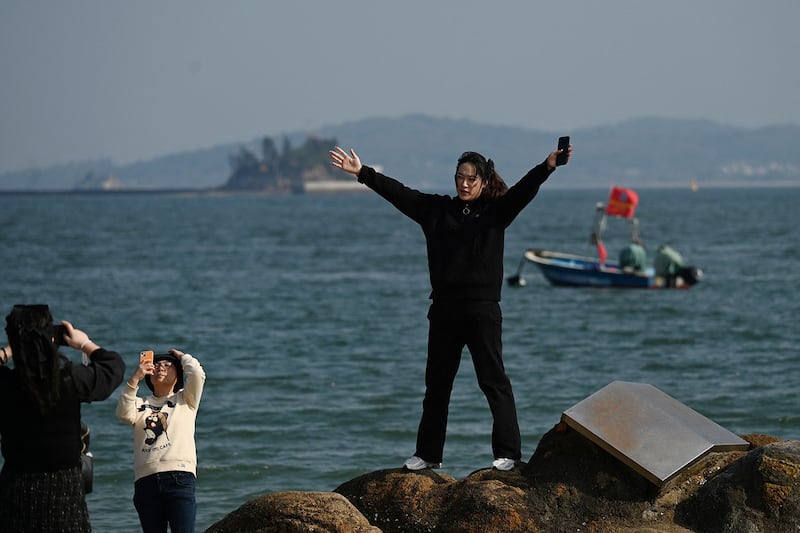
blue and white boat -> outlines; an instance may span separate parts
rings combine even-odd
[[[681,267],[675,275],[657,275],[654,267],[648,266],[641,270],[635,270],[622,267],[618,261],[607,260],[601,264],[597,258],[537,249],[527,249],[523,255],[523,260],[535,264],[550,284],[557,286],[612,288],[646,288],[653,289],[676,288],[688,288],[697,283],[702,275],[702,271],[695,267]],[[511,285],[525,285],[520,271],[508,279]]]
[[[646,253],[638,236],[638,221],[632,216],[638,201],[638,196],[633,190],[613,187],[607,204],[597,203],[597,213],[590,241],[597,246],[598,257],[592,257],[533,248],[525,250],[516,274],[509,277],[507,281],[511,286],[522,286],[526,284],[521,271],[527,262],[535,264],[550,283],[556,286],[615,288],[646,288],[651,289],[688,288],[696,284],[703,276],[702,270],[696,267],[684,265],[682,257],[671,247],[664,245],[659,246],[652,265],[646,264]],[[621,251],[619,261],[609,260],[602,238],[608,216],[630,219],[633,224],[632,242]]]

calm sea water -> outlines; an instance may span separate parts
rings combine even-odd
[[[4,314],[16,303],[49,303],[57,319],[70,319],[100,344],[123,353],[131,372],[140,350],[176,347],[196,355],[209,376],[198,419],[198,528],[200,532],[254,496],[282,490],[330,490],[363,473],[398,466],[413,452],[423,390],[429,288],[423,238],[417,226],[373,194],[295,197],[127,194],[123,195],[0,195],[0,304]],[[562,412],[615,379],[650,383],[734,432],[800,438],[798,407],[800,247],[797,210],[800,189],[641,190],[638,212],[642,236],[651,251],[668,242],[706,273],[703,282],[687,292],[551,288],[530,263],[523,270],[527,286],[503,288],[505,362],[515,388],[523,440],[523,460],[529,459],[542,435],[557,423]],[[137,532],[138,520],[132,503],[133,479],[131,430],[114,418],[118,390],[109,401],[84,406],[83,415],[91,427],[96,469],[95,490],[87,499],[96,532]],[[591,254],[588,239],[596,201],[606,201],[607,190],[558,190],[547,186],[507,231],[506,275],[515,274],[524,248],[535,247]],[[453,395],[443,471],[459,478],[491,463],[490,416],[466,352]],[[624,221],[611,221],[607,234],[610,254],[628,237]]]

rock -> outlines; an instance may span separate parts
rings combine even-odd
[[[767,444],[752,451],[716,475],[694,494],[678,506],[678,519],[699,531],[732,532],[800,532],[800,441],[785,441]],[[702,511],[712,509],[711,513]]]
[[[311,492],[285,491],[278,492],[252,499],[207,529],[205,533],[232,533],[241,532],[264,533],[381,533],[379,529],[370,525],[369,521],[346,499],[339,494],[328,492]]]
[[[334,490],[348,498],[357,508],[385,533],[399,532],[454,531],[465,532],[480,531],[485,533],[519,531],[534,532],[538,531],[535,519],[528,509],[525,490],[515,485],[526,485],[524,478],[518,474],[485,470],[474,473],[464,480],[458,482],[449,476],[438,474],[431,470],[412,472],[400,469],[393,469],[370,473],[342,485]]]
[[[616,458],[562,423],[543,436],[531,459],[508,473],[485,468],[474,472],[461,481],[433,470],[411,472],[401,469],[380,470],[360,476],[337,487],[333,492],[284,492],[253,499],[210,528],[207,533],[239,531],[271,532],[365,532],[552,533],[569,531],[603,533],[763,533],[800,531],[800,441],[786,441],[763,435],[743,435],[753,448],[749,451],[718,452],[706,455],[659,488],[653,485]]]
[[[354,479],[333,490],[348,499],[373,524],[385,531],[427,531],[436,526],[441,518],[447,494],[436,487],[446,488],[455,483],[455,479],[449,476],[436,473],[432,470],[422,470],[411,475],[405,469],[391,469],[369,473]]]

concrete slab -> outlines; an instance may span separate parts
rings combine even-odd
[[[747,450],[749,445],[746,441],[649,384],[614,381],[569,409],[562,414],[562,421],[625,463],[654,484],[660,486],[710,452],[719,451]]]

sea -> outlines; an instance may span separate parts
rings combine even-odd
[[[198,452],[197,531],[203,531],[252,498],[280,491],[331,491],[345,482],[372,471],[398,467],[413,453],[424,388],[429,286],[424,240],[420,228],[374,193],[287,196],[172,193],[0,194],[0,307],[5,315],[16,303],[47,303],[57,320],[67,319],[98,343],[123,355],[131,376],[142,350],[180,349],[196,356],[208,373],[195,431]],[[589,237],[597,203],[606,201],[610,188],[561,189],[555,175],[506,231],[505,276],[521,274],[527,284],[503,287],[504,361],[515,390],[525,461],[533,454],[541,437],[558,423],[563,412],[615,380],[650,384],[736,434],[762,433],[786,439],[800,439],[800,326],[800,188],[641,188],[636,216],[650,259],[660,244],[669,244],[705,274],[699,284],[687,290],[558,288],[549,285],[533,265],[522,260],[524,249],[537,248],[592,255]],[[120,388],[108,400],[84,405],[81,414],[91,429],[91,449],[95,458],[94,490],[86,497],[95,532],[134,532],[140,530],[133,502],[132,429],[114,418]],[[491,464],[491,417],[466,350],[452,395],[443,472],[459,479]],[[630,220],[610,219],[605,235],[610,258],[630,239]],[[79,362],[79,353],[65,347],[63,354]]]

